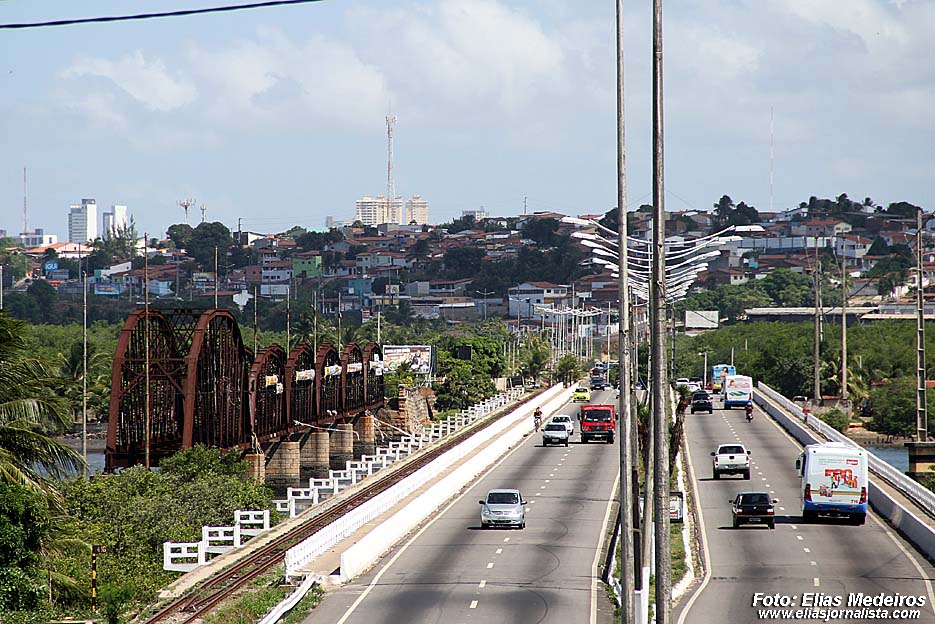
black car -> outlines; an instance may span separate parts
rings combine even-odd
[[[768,492],[741,492],[736,495],[735,499],[728,501],[732,506],[733,528],[737,529],[742,524],[762,524],[767,526],[771,529],[775,528],[774,504],[778,503],[778,499],[771,499]]]
[[[709,394],[703,391],[701,392],[697,392],[692,395],[691,404],[691,413],[695,413],[697,411],[706,411],[709,413],[713,413],[713,404]]]

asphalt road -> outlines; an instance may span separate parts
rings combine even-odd
[[[934,569],[876,515],[869,514],[865,526],[851,526],[829,519],[816,524],[802,523],[798,490],[800,482],[793,465],[802,449],[766,415],[757,409],[753,422],[747,424],[743,410],[716,410],[712,415],[700,413],[686,416],[686,436],[701,507],[711,571],[709,579],[675,610],[675,622],[704,622],[757,623],[770,620],[803,622],[826,621],[822,618],[770,617],[752,604],[757,592],[769,595],[778,594],[793,602],[793,610],[808,607],[809,594],[822,594],[846,610],[850,594],[922,596],[925,604],[917,619],[898,618],[902,621],[935,622],[932,588],[925,580],[933,578]],[[760,527],[732,528],[729,500],[739,491],[766,490],[781,501],[776,506],[776,530]],[[718,482],[712,479],[711,453],[719,443],[742,442],[752,453],[750,482],[739,476],[723,476]],[[831,622],[862,622],[894,618],[895,608],[884,608],[888,616],[831,617]]]
[[[594,593],[591,572],[618,470],[619,446],[600,443],[581,444],[576,419],[576,430],[569,447],[541,447],[541,434],[531,434],[492,469],[411,537],[383,558],[372,571],[348,585],[327,592],[322,602],[305,621],[309,624],[457,624],[465,622],[517,624],[546,623],[589,623],[593,593],[598,623],[612,623],[613,608],[601,586]],[[526,529],[479,529],[480,500],[493,488],[519,488],[527,502]],[[593,403],[613,401],[612,391],[595,394]],[[577,406],[568,404],[556,413],[577,415]]]

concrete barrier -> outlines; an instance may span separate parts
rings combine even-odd
[[[195,542],[163,542],[164,561],[163,569],[169,571],[187,572],[206,564],[208,555],[219,555],[241,546],[245,538],[258,535],[270,529],[269,510],[235,510],[233,526],[202,526],[202,540]],[[281,511],[278,504],[276,510]]]
[[[484,442],[496,436],[485,448],[408,504],[401,510],[363,537],[355,544],[341,554],[341,582],[352,579],[373,565],[379,557],[426,518],[476,477],[511,447],[520,442],[533,428],[531,416],[535,406],[526,405],[448,452],[456,460],[472,452]],[[567,402],[573,389],[555,386],[536,402],[542,406],[545,415],[549,415]]]
[[[871,477],[868,490],[868,501],[873,510],[882,517],[888,520],[890,524],[930,561],[935,561],[935,530],[918,516],[895,500],[875,483]],[[755,401],[802,445],[823,443],[828,441],[815,431],[800,423],[795,416],[790,416],[780,404],[761,390],[755,394]]]

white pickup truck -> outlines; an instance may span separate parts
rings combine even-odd
[[[714,479],[718,480],[722,474],[742,474],[745,480],[750,480],[750,451],[746,450],[742,444],[723,444],[718,447],[717,451],[710,453],[713,458],[712,470]]]

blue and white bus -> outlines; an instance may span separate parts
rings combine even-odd
[[[717,392],[721,390],[725,378],[729,375],[736,375],[736,366],[729,364],[717,364],[712,367],[711,376],[711,389]]]
[[[795,464],[801,478],[801,506],[803,519],[807,522],[815,519],[820,515],[830,515],[847,517],[856,525],[864,524],[867,512],[868,494],[868,451],[838,442],[807,445]]]

